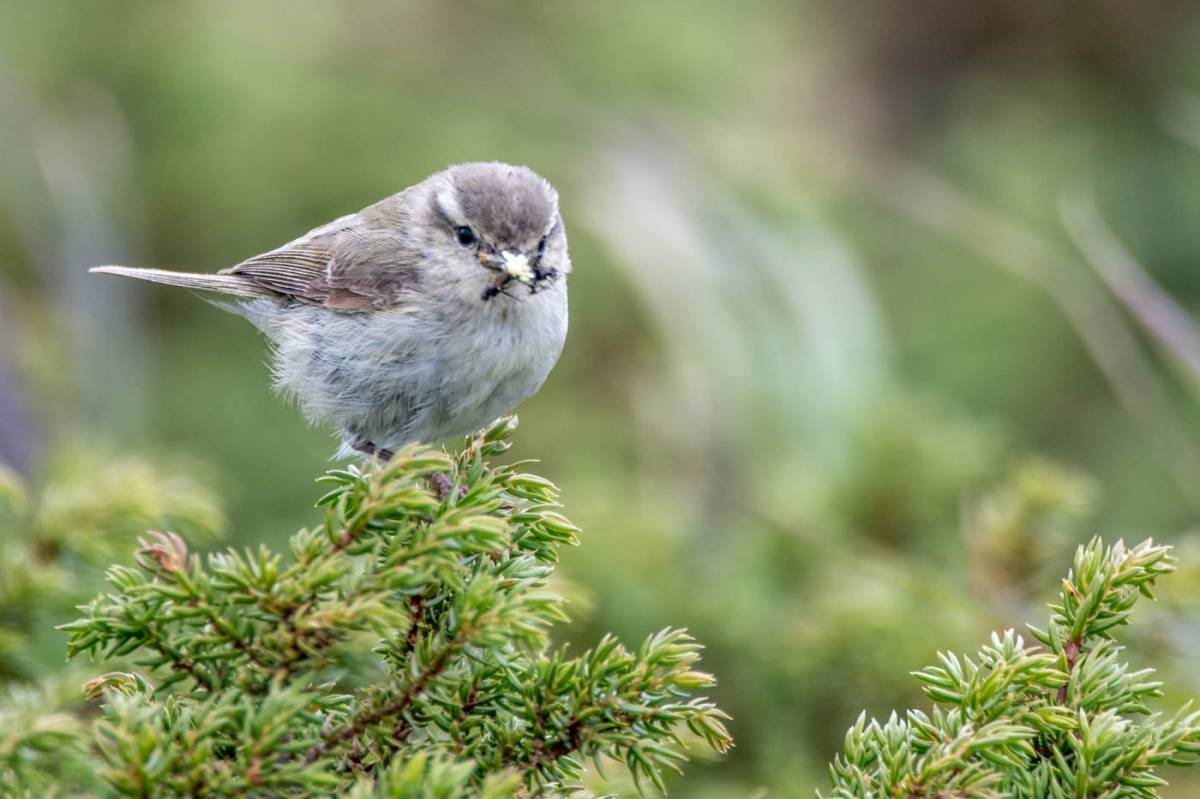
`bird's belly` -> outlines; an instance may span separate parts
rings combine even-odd
[[[537,295],[538,307],[521,309],[522,313],[505,318],[497,314],[474,314],[455,319],[428,319],[412,314],[377,312],[370,314],[334,314],[316,309],[297,309],[294,320],[274,332],[276,386],[296,398],[310,421],[336,424],[350,447],[369,442],[380,448],[394,449],[412,442],[434,442],[470,433],[511,409],[539,388],[561,351],[566,331],[565,291],[562,297]]]

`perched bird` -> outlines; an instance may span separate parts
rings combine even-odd
[[[562,350],[568,326],[567,277],[571,267],[555,189],[529,168],[497,163],[468,163],[448,168],[403,191],[318,228],[289,243],[212,275],[101,265],[90,270],[228,295],[235,299],[218,304],[249,319],[271,341],[275,389],[296,400],[309,422],[335,425],[342,440],[341,456],[356,452],[387,457],[397,448],[413,442],[430,443],[469,433],[509,410],[539,389]]]

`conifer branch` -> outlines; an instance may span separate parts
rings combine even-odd
[[[425,447],[406,448],[386,463],[334,470],[323,477],[325,524],[293,535],[286,556],[263,547],[198,556],[176,534],[150,533],[139,542],[137,568],[115,565],[108,572],[110,589],[82,607],[82,618],[65,626],[70,656],[130,659],[146,672],[113,672],[89,683],[88,692],[103,701],[90,752],[103,766],[96,771],[116,795],[128,796],[391,796],[398,786],[439,784],[449,796],[557,793],[582,784],[584,758],[611,757],[625,763],[637,782],[666,789],[665,773],[685,761],[684,730],[719,752],[731,746],[723,712],[695,693],[713,685],[712,677],[696,669],[700,648],[683,631],[663,630],[631,652],[610,637],[578,657],[548,651],[548,629],[567,618],[563,599],[546,588],[562,546],[577,544],[578,530],[560,513],[555,486],[542,478],[487,462],[507,449],[516,421],[502,420],[473,438],[454,456]]]
[[[1028,646],[1012,629],[993,636],[974,658],[939,652],[939,664],[914,673],[935,705],[930,714],[915,709],[881,723],[862,715],[846,735],[843,753],[832,763],[832,799],[849,799],[866,796],[896,799],[1081,797],[1085,799],[1152,799],[1164,781],[1155,769],[1165,764],[1190,765],[1200,761],[1200,713],[1185,707],[1168,720],[1150,712],[1147,702],[1163,692],[1151,669],[1133,671],[1118,659],[1122,650],[1112,635],[1127,622],[1138,597],[1151,597],[1157,579],[1175,569],[1169,548],[1147,541],[1128,549],[1121,541],[1107,549],[1096,539],[1078,550],[1045,629],[1028,628],[1041,647]]]

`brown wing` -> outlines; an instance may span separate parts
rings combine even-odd
[[[400,294],[415,283],[418,274],[400,231],[368,227],[359,215],[351,215],[324,226],[280,248],[251,258],[221,273],[243,277],[264,288],[303,302],[343,311],[360,311],[394,305],[400,301]]]

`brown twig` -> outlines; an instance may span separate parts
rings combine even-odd
[[[465,641],[467,636],[464,628],[454,640],[444,648],[430,664],[393,700],[373,710],[362,714],[338,728],[332,730],[324,736],[322,741],[309,749],[305,758],[306,762],[310,763],[315,761],[335,747],[358,737],[370,727],[384,719],[399,715],[405,711],[428,684],[435,677],[444,669],[451,656]]]
[[[406,657],[414,650],[417,641],[419,624],[421,620],[423,601],[420,595],[412,597],[410,604],[411,622],[405,638],[405,645],[403,653]]]
[[[573,716],[569,721],[563,733],[548,743],[539,738],[534,739],[532,756],[522,763],[514,764],[527,773],[536,771],[553,762],[573,752],[581,749],[583,745],[582,732],[582,724]]]
[[[1060,705],[1065,704],[1068,694],[1069,681],[1075,666],[1082,652],[1083,642],[1073,638],[1067,641],[1064,647],[1064,652],[1067,662],[1067,669],[1068,681],[1061,686],[1057,696],[1057,700]]]

